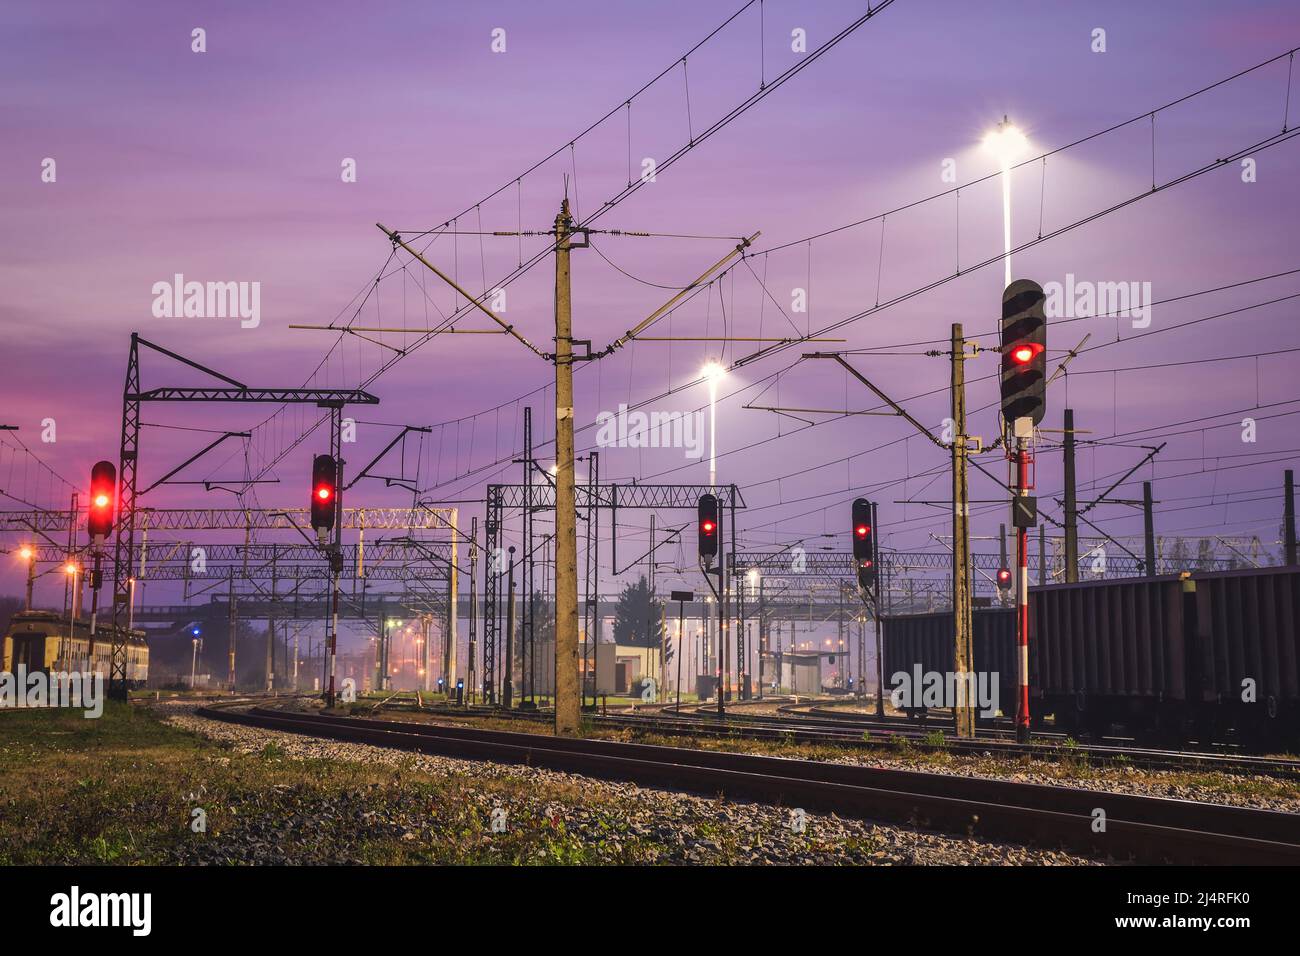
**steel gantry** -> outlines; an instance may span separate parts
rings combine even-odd
[[[364,390],[306,388],[254,388],[132,333],[124,389],[118,480],[118,509],[114,550],[114,584],[112,618],[112,648],[109,679],[110,693],[118,698],[126,695],[126,652],[128,636],[125,620],[129,613],[135,554],[135,535],[137,524],[137,487],[140,453],[141,407],[145,402],[311,404],[335,410],[346,404],[375,405],[379,399]],[[142,388],[140,356],[141,346],[221,381],[223,385],[195,387],[164,386],[146,390]],[[185,464],[191,463],[214,446],[214,442]]]
[[[715,494],[722,506],[730,511],[734,539],[735,511],[746,506],[736,485],[684,484],[680,485],[606,484],[599,483],[598,458],[593,454],[589,482],[575,485],[575,512],[587,520],[587,592],[584,618],[589,623],[583,639],[584,667],[590,668],[590,648],[595,638],[592,628],[598,616],[597,604],[599,547],[598,520],[601,510],[610,512],[612,559],[617,567],[617,517],[619,509],[696,509],[701,494]],[[537,483],[488,485],[486,491],[483,602],[481,653],[482,657],[481,688],[485,702],[496,703],[498,699],[497,657],[501,642],[501,579],[507,568],[502,545],[505,512],[518,510],[523,512],[525,530],[537,513],[555,510],[556,494],[555,485],[545,479]],[[524,652],[527,660],[536,652],[535,647]],[[526,531],[528,540],[532,540],[531,531]]]

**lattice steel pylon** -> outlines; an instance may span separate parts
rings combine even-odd
[[[495,703],[497,699],[497,653],[500,642],[501,577],[505,569],[502,544],[504,514],[507,509],[524,511],[526,525],[534,514],[555,509],[555,488],[549,481],[530,486],[522,484],[493,484],[486,487],[482,640],[482,689],[485,702]],[[587,564],[589,589],[599,580],[597,571],[599,540],[599,510],[608,508],[615,517],[619,509],[696,509],[701,494],[713,493],[730,512],[731,526],[735,524],[735,511],[746,507],[737,485],[655,485],[600,483],[598,457],[594,452],[588,483],[575,485],[575,512],[586,515],[589,530]],[[589,641],[595,641],[594,626],[596,612],[592,609],[590,618],[584,613]],[[616,518],[611,518],[611,546],[616,567],[617,528]]]
[[[140,421],[140,402],[139,333],[132,333],[123,397],[122,430],[120,439],[118,508],[114,555],[114,578],[109,685],[110,696],[126,698],[126,649],[129,636],[122,620],[123,607],[131,600],[132,554],[134,545],[136,484]]]
[[[145,339],[132,332],[123,396],[122,426],[118,475],[118,513],[115,534],[111,650],[109,681],[109,695],[124,700],[126,696],[126,653],[128,634],[124,619],[128,612],[133,569],[137,506],[137,487],[142,402],[295,403],[324,405],[339,404],[378,404],[378,398],[362,390],[295,388],[252,388],[234,379]],[[164,387],[145,392],[141,387],[140,350],[141,345],[228,384],[220,387]]]

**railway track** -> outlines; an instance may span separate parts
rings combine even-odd
[[[718,718],[708,705],[677,711],[670,707],[650,712],[592,715],[595,726],[632,729],[671,736],[744,739],[781,743],[839,746],[857,750],[893,752],[901,745],[925,752],[944,752],[1048,760],[1077,760],[1096,766],[1123,766],[1143,769],[1269,776],[1285,779],[1300,779],[1300,760],[1233,754],[1164,750],[1118,745],[1067,744],[1065,735],[1035,735],[1038,741],[1020,745],[1009,735],[987,735],[982,727],[979,737],[967,740],[946,735],[936,741],[935,734],[944,730],[939,725],[921,726],[905,718],[859,719],[860,715],[808,713],[786,708],[806,705],[782,705],[782,716],[729,712],[724,720]],[[552,719],[547,711],[518,712],[481,707],[458,708],[432,707],[416,708],[409,702],[393,702],[384,707],[388,712],[415,712],[458,718],[486,718],[548,723]]]
[[[882,821],[1000,841],[1061,848],[1115,860],[1142,862],[1293,865],[1300,863],[1300,815],[1179,800],[946,775],[654,745],[272,710],[256,706],[243,711],[229,705],[200,708],[199,715],[237,724],[459,758],[521,764],[656,787]]]
[[[816,742],[867,747],[886,747],[903,738],[919,749],[1019,757],[1082,760],[1094,765],[1125,765],[1147,769],[1199,771],[1240,774],[1259,774],[1300,780],[1300,760],[1221,751],[1176,750],[1141,747],[1121,743],[1105,744],[1072,742],[1065,734],[1036,732],[1030,744],[1016,743],[1013,731],[978,726],[976,739],[963,739],[947,735],[949,729],[939,722],[924,725],[903,717],[879,717],[841,713],[816,705],[803,712],[794,704],[780,706],[781,716],[731,713],[723,724],[706,708],[699,708],[684,720],[705,720],[716,730],[732,725],[771,728]],[[935,733],[945,734],[940,742],[933,740]],[[864,734],[880,735],[880,739],[864,738]],[[653,723],[661,718],[639,718]]]

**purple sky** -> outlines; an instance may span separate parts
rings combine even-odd
[[[0,187],[4,421],[58,473],[80,487],[96,458],[116,459],[122,375],[131,330],[255,385],[356,385],[395,353],[349,336],[314,375],[337,335],[286,327],[350,317],[390,252],[376,221],[410,232],[433,228],[514,178],[630,95],[740,6],[740,1],[493,3],[8,3],[0,13]],[[1288,2],[1025,3],[901,0],[597,222],[599,227],[731,237],[762,231],[758,252],[945,191],[941,163],[954,158],[960,184],[994,171],[980,138],[1005,112],[1028,132],[1035,155],[1149,110],[1300,44],[1300,9]],[[1115,373],[1111,369],[1300,347],[1293,301],[1083,354],[1051,396],[1045,427],[1058,427],[1067,396],[1092,439],[1170,446],[1135,478],[1156,478],[1160,533],[1278,536],[1282,471],[1300,446],[1292,404],[1260,411],[1257,444],[1240,442],[1241,409],[1294,401],[1293,355]],[[868,409],[870,396],[827,363],[798,362],[798,346],[730,374],[718,410],[719,480],[740,482],[749,505],[741,540],[759,546],[833,532],[846,548],[847,500],[864,491],[878,500],[889,547],[935,550],[949,523],[944,510],[895,500],[946,498],[947,476],[901,480],[942,466],[943,457],[920,436],[844,463],[843,458],[907,435],[905,423],[882,417],[841,417],[812,428],[741,404]],[[1288,141],[1257,154],[1258,182],[1244,184],[1235,165],[1171,189],[1015,257],[1015,274],[1039,280],[1149,281],[1157,301],[1296,268],[1300,151]],[[882,255],[879,222],[753,259],[672,316],[671,335],[721,334],[756,336],[791,334],[755,275],[788,313],[794,287],[809,289],[810,314],[790,316],[802,332],[952,274],[1001,251],[1000,186],[995,180],[962,192],[958,235],[952,196],[888,219]],[[432,498],[480,498],[484,480],[520,480],[509,459],[520,443],[520,396],[547,383],[551,369],[503,337],[443,336],[413,352],[370,386],[383,403],[356,413],[365,422],[427,425],[468,417],[410,448],[406,464]],[[958,321],[984,346],[993,346],[1003,275],[998,263],[845,327],[825,349],[901,346],[853,361],[937,430],[946,402],[947,363],[920,353]],[[595,237],[601,253],[642,282],[626,278],[591,249],[574,253],[575,334],[601,346],[651,312],[680,287],[728,250],[729,241]],[[1016,243],[1151,188],[1151,128],[1145,121],[1066,153],[1012,175]],[[632,107],[632,165],[664,156],[754,91],[760,77],[757,5],[689,60],[690,117],[680,68],[651,89]],[[1288,73],[1285,60],[1158,117],[1155,179],[1161,183],[1281,131]],[[622,114],[465,219],[463,230],[550,227],[569,171],[578,214],[584,217],[627,183],[628,123]],[[587,368],[578,377],[578,421],[678,388],[649,409],[699,409],[708,399],[695,380],[709,346],[644,343]],[[152,284],[178,273],[194,280],[261,282],[261,325],[243,330],[236,319],[154,318]],[[863,9],[863,2],[766,0],[763,51],[768,81],[796,62],[789,33],[802,27],[813,50]],[[354,324],[420,328],[452,303],[451,292],[416,265],[373,288]],[[429,257],[477,293],[516,267],[516,239],[442,236]],[[1155,307],[1151,330],[1300,292],[1300,275]],[[604,450],[604,477],[705,482],[708,466],[674,451]],[[549,348],[553,278],[547,261],[508,287],[508,320]],[[250,504],[300,507],[317,435],[271,469]],[[146,422],[221,429],[254,427],[272,408],[146,408]],[[146,428],[142,476],[149,483],[209,440],[202,433]],[[272,461],[308,420],[296,412],[257,432],[246,453],[254,473]],[[1135,463],[1141,451],[1110,445],[1081,453],[1082,493]],[[1053,326],[1051,351],[1115,342],[1117,321],[1105,318]],[[193,467],[185,477],[231,479],[244,475],[245,449],[233,443]],[[231,496],[180,486],[152,493],[150,505],[234,505]],[[995,402],[993,354],[969,365],[971,409]],[[2,490],[64,505],[69,488],[0,479]],[[363,424],[351,461],[367,461],[393,434],[392,428]],[[1060,490],[1060,454],[1044,448],[1037,471],[1040,496]],[[1141,531],[1132,509],[1106,507],[1093,514],[1112,533]],[[196,381],[149,357],[144,385]],[[539,434],[550,438],[549,392],[532,397]],[[997,427],[992,410],[975,415],[971,431],[991,440]],[[1006,512],[993,507],[976,522],[976,534],[993,534]],[[404,504],[410,497],[373,487],[366,500]],[[2,564],[3,591],[20,587],[12,557]],[[57,419],[58,443],[40,443],[41,419]],[[192,28],[207,30],[207,53],[190,52]],[[1292,82],[1291,125],[1300,122],[1300,77]],[[357,160],[358,182],[340,182],[343,158]],[[1107,52],[1090,52],[1090,33],[1105,28]],[[57,161],[57,183],[40,181],[44,158]],[[979,478],[971,498],[993,498],[998,489]],[[495,27],[506,30],[506,53],[489,49]],[[388,333],[382,341],[399,348],[416,337]]]

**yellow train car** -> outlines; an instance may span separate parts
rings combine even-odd
[[[96,629],[93,660],[90,659],[90,629],[88,620],[69,621],[57,613],[48,611],[24,611],[14,614],[3,638],[3,671],[13,672],[21,664],[28,671],[61,671],[102,672],[107,680],[110,673],[112,642],[112,625],[100,622]],[[148,679],[149,650],[144,631],[132,630],[127,643],[126,679],[130,687],[142,687]]]

